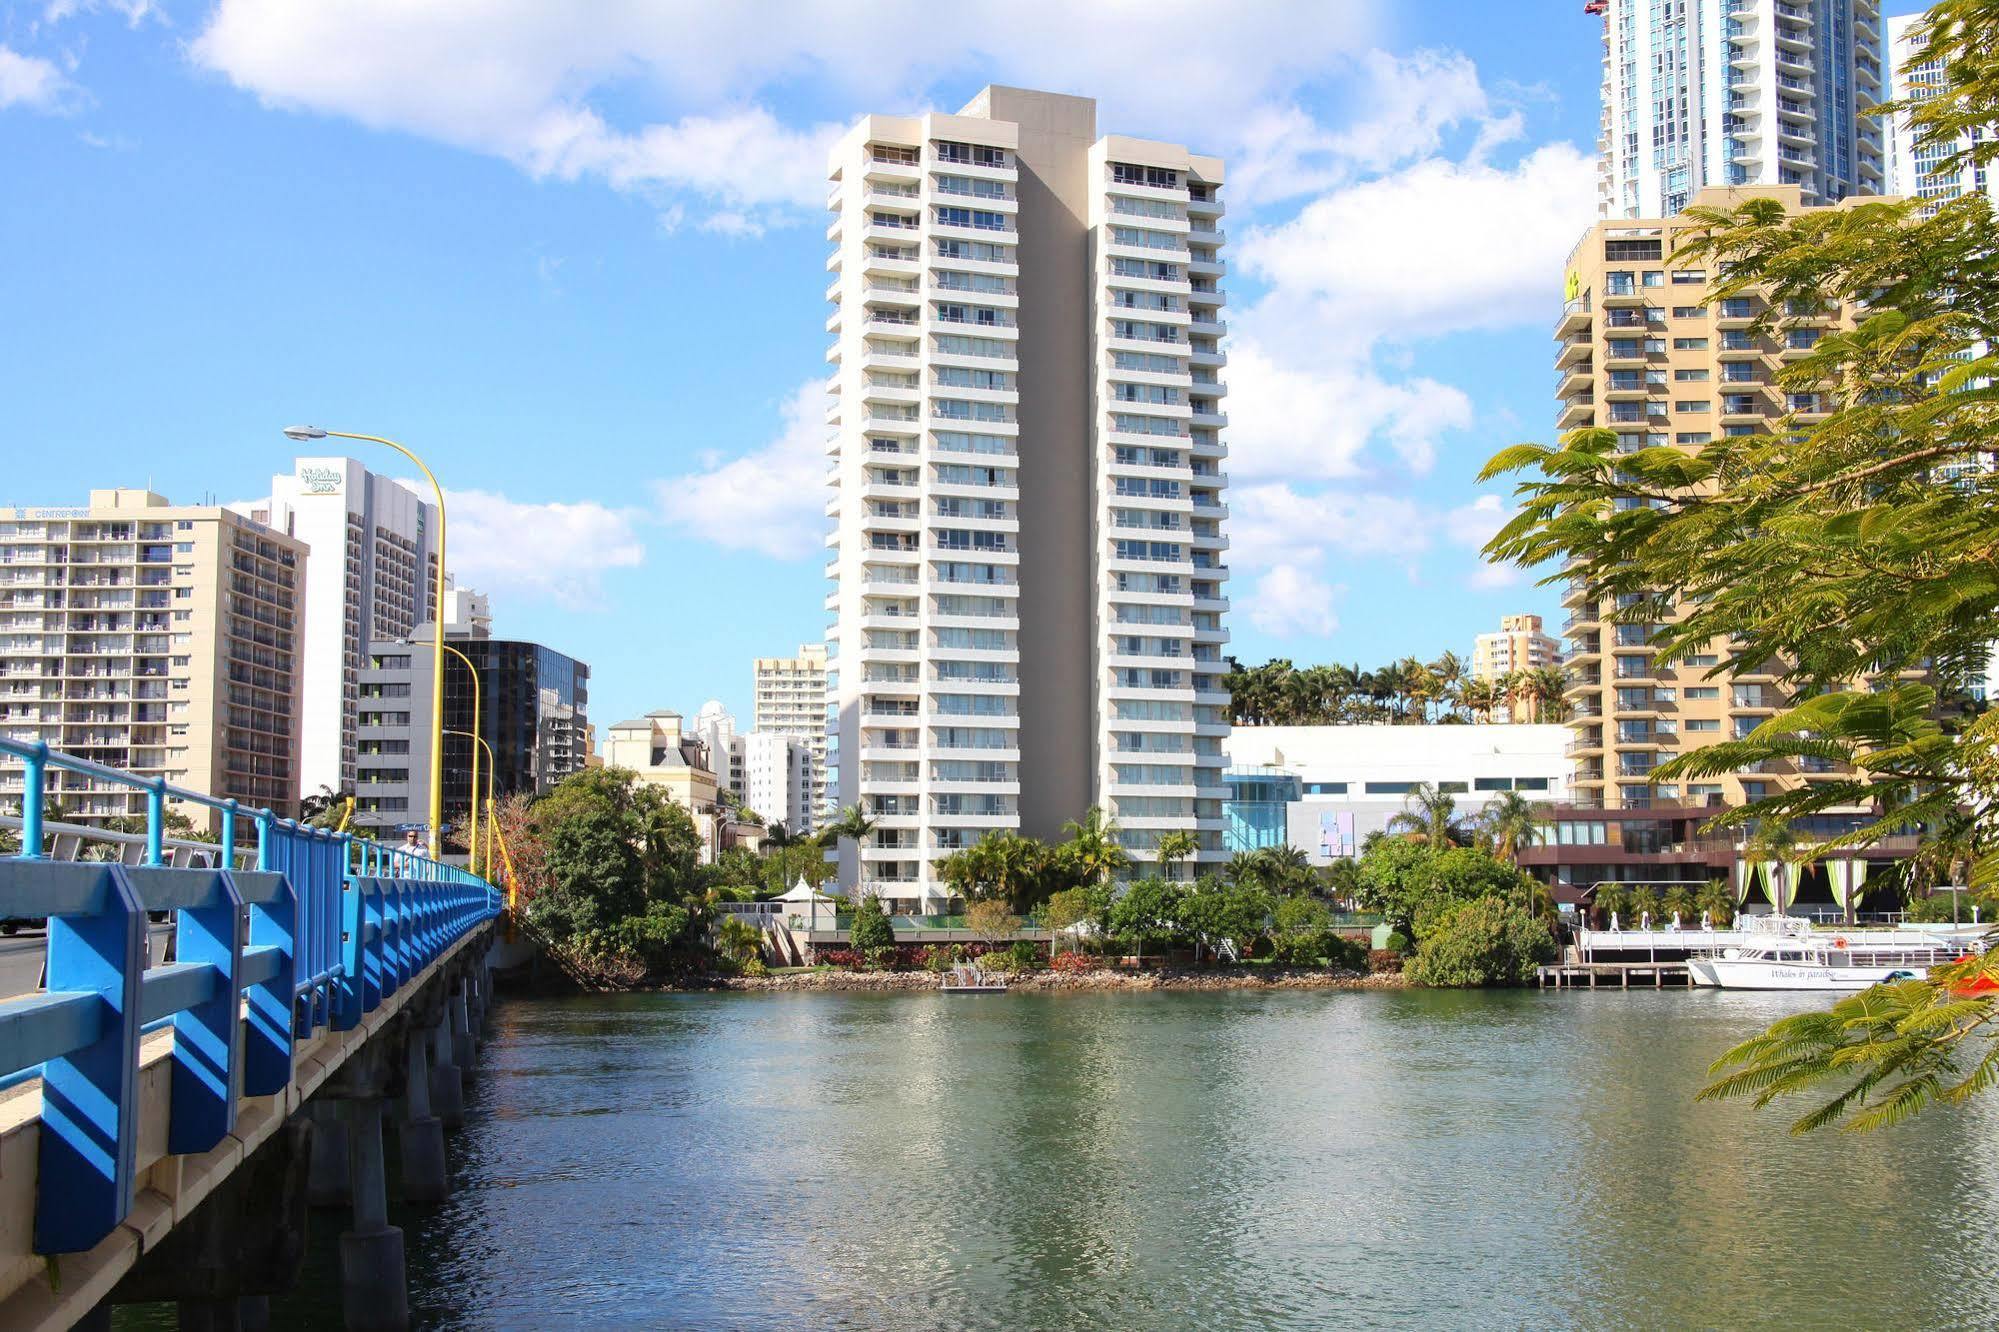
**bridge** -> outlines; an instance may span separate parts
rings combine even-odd
[[[257,1327],[268,1321],[268,1297],[289,1288],[303,1256],[308,1203],[346,1206],[351,1224],[340,1236],[343,1311],[349,1328],[407,1328],[409,1320],[401,1231],[389,1225],[385,1122],[393,1126],[403,1201],[436,1204],[448,1194],[443,1132],[463,1123],[463,1093],[490,998],[488,958],[503,900],[493,885],[459,867],[14,740],[0,739],[0,752],[23,763],[15,852],[0,856],[0,919],[46,919],[44,983],[0,1004],[0,1328],[107,1327],[114,1304],[176,1301],[182,1328]],[[145,793],[146,832],[108,838],[103,860],[78,857],[94,831],[45,819],[46,775],[56,768]],[[166,837],[168,802],[211,810],[220,840],[203,856]],[[149,920],[166,912],[171,940],[156,962]]]

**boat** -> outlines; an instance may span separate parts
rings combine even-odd
[[[1007,990],[1006,981],[996,974],[989,974],[975,964],[961,963],[952,967],[942,978],[941,992],[948,994],[1004,994]]]
[[[1741,946],[1692,954],[1686,961],[1694,987],[1752,990],[1856,991],[1884,982],[1921,978],[1933,967],[1984,951],[1985,939],[1948,926],[1933,930],[1906,926],[1890,930],[1821,931],[1802,918],[1783,916],[1751,918],[1746,931],[1756,937]]]

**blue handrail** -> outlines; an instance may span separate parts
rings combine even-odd
[[[207,1152],[234,1128],[240,1097],[281,1093],[292,1082],[295,1045],[323,1030],[349,1030],[473,929],[501,913],[500,891],[465,869],[353,835],[318,828],[36,745],[0,737],[0,752],[24,761],[20,852],[0,859],[0,916],[48,918],[46,990],[0,1004],[0,1083],[40,1076],[43,1092],[35,1250],[45,1254],[88,1250],[123,1220],[131,1205],[137,1168],[138,1050],[144,1032],[171,1025],[174,1040],[167,1146],[174,1154]],[[48,860],[42,813],[50,768],[141,791],[148,797],[144,865]],[[178,870],[164,865],[165,817],[169,799],[219,811],[221,848],[217,867]],[[146,966],[147,911],[176,912],[177,962]],[[240,818],[255,823],[256,870],[233,869]]]

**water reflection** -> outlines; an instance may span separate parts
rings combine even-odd
[[[1004,1327],[1985,1326],[1999,1320],[1984,1253],[1994,1222],[1995,1112],[1986,1106],[1871,1137],[1788,1138],[1783,1119],[1690,1100],[1708,1061],[1737,1038],[1809,1000],[1675,994],[1401,993],[1027,996],[961,999],[930,995],[659,996],[506,1004],[454,1153],[454,1199],[430,1214],[406,1214],[415,1306],[425,1326]],[[310,1288],[274,1309],[274,1326],[325,1327],[336,1317],[329,1223],[317,1226]]]

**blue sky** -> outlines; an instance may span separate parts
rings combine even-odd
[[[1591,219],[1600,27],[1575,1],[1072,6],[1041,0],[935,9],[919,3],[524,5],[507,0],[363,0],[303,6],[276,0],[17,0],[0,9],[0,503],[75,503],[89,486],[148,484],[180,502],[260,496],[293,455],[278,428],[297,421],[399,437],[425,456],[452,493],[453,566],[494,598],[499,632],[539,640],[590,662],[599,722],[659,706],[748,705],[750,660],[823,635],[824,142],[859,113],[957,107],[989,80],[1097,96],[1100,130],[1174,140],[1229,158],[1234,652],[1365,663],[1459,649],[1509,610],[1554,611],[1553,595],[1475,555],[1503,514],[1503,491],[1471,481],[1492,450],[1551,431],[1551,326],[1564,254]]]

